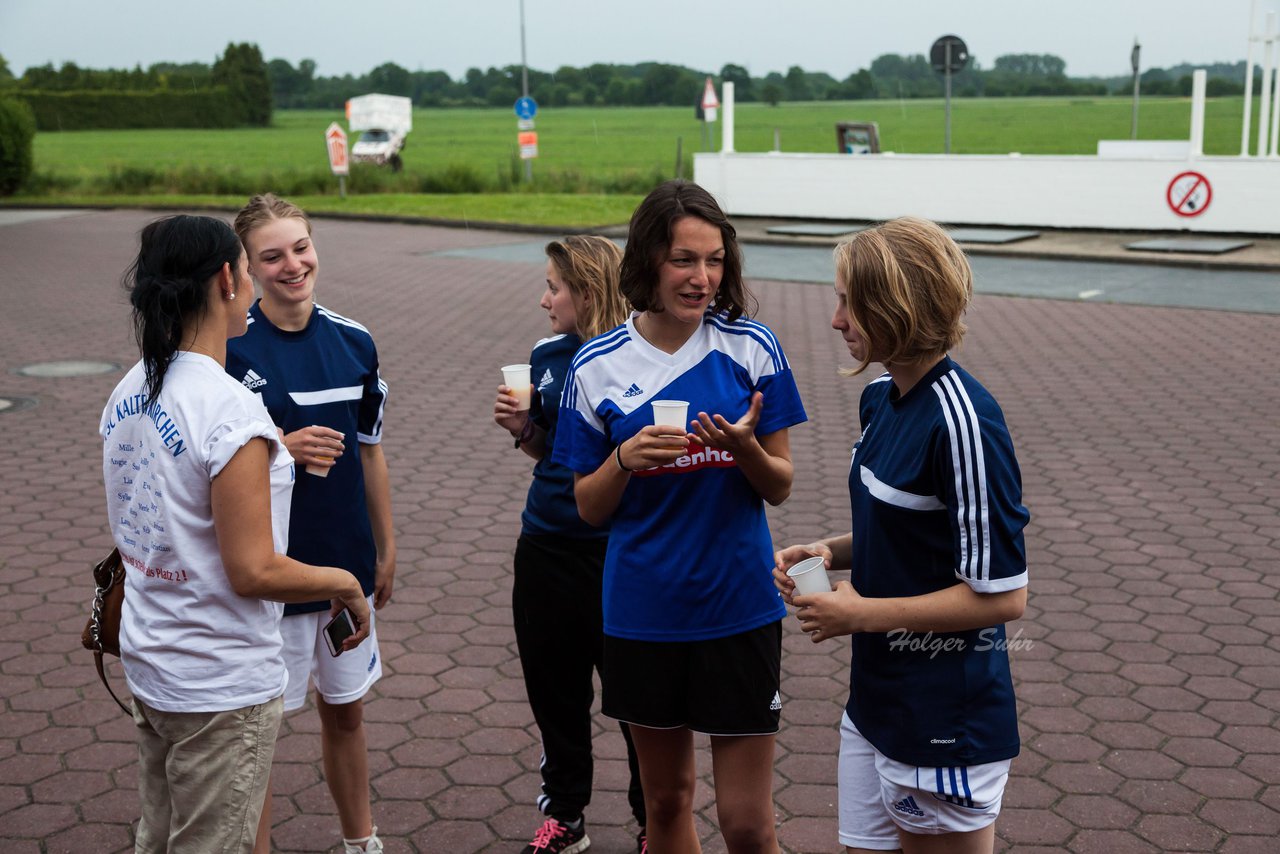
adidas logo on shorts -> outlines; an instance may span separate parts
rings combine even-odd
[[[780,696],[780,692],[776,691],[775,692],[769,707],[771,711],[780,711],[782,708],[782,702]]]
[[[925,817],[925,812],[919,808],[913,796],[910,795],[893,805],[893,809],[900,812],[919,817]]]

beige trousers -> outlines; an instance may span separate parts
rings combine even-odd
[[[134,698],[134,719],[138,732],[141,815],[135,843],[135,854],[235,854],[252,852],[258,823],[267,793],[271,765],[282,714],[281,697],[262,704],[224,712],[172,713],[153,709]]]

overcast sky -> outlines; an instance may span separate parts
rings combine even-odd
[[[1265,11],[1280,8],[1280,0],[525,0],[527,56],[530,67],[550,71],[562,65],[663,61],[715,72],[728,61],[746,66],[755,77],[795,65],[843,78],[883,53],[926,53],[934,38],[951,32],[960,36],[985,68],[1005,53],[1050,53],[1063,57],[1072,76],[1128,74],[1130,48],[1136,35],[1143,46],[1142,67],[1241,60],[1246,54],[1251,1],[1258,8],[1259,28]],[[221,0],[195,3],[188,0],[0,0],[0,51],[16,75],[30,66],[69,61],[91,68],[146,66],[157,61],[213,61],[230,41],[258,43],[267,59],[315,59],[320,75],[362,74],[388,60],[415,71],[442,69],[457,79],[469,68],[520,63],[519,0]]]

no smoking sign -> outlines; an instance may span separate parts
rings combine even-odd
[[[1176,214],[1183,217],[1194,217],[1204,213],[1212,199],[1212,188],[1207,178],[1200,173],[1193,171],[1186,171],[1175,176],[1167,187],[1166,198],[1170,209]]]

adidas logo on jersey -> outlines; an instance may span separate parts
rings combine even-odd
[[[536,390],[540,392],[554,382],[553,376],[549,369],[547,369],[541,378]]]
[[[254,370],[250,369],[243,378],[242,383],[245,387],[251,390],[257,389],[267,384],[267,380],[256,373]]]
[[[621,395],[625,398],[629,398],[638,396],[644,393],[638,386],[632,383],[628,389]]]
[[[782,708],[782,702],[780,696],[780,692],[775,691],[775,693],[769,707],[771,711],[780,711]]]
[[[910,795],[893,805],[893,809],[900,812],[919,817],[925,817],[924,811],[919,808],[913,796]]]

